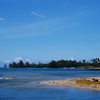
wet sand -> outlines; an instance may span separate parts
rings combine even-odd
[[[100,77],[84,77],[82,78],[76,78],[72,79],[58,80],[50,81],[46,81],[45,84],[52,85],[66,86],[74,87],[87,88],[100,89],[100,84],[93,84],[87,85],[89,84],[84,84],[76,83],[76,80],[88,80],[93,81],[92,78],[98,79],[100,82]]]

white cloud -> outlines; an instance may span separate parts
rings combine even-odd
[[[10,60],[7,60],[3,62],[7,63],[10,63],[12,61]]]
[[[58,33],[59,30],[64,30],[64,29],[66,30],[72,27],[75,27],[79,24],[77,23],[72,23],[72,20],[76,15],[75,16],[73,15],[70,16],[60,17],[52,19],[46,20],[41,20],[43,21],[33,23],[25,24],[17,26],[12,25],[4,28],[0,28],[0,38],[5,38],[3,39],[12,38],[22,38],[31,37],[38,36],[42,36],[50,34],[51,34],[55,33],[54,34]],[[67,20],[67,24],[66,22]]]
[[[31,14],[42,18],[45,18],[45,16],[41,14],[35,12],[31,12]]]
[[[73,61],[74,59],[74,57],[70,57],[69,59]]]
[[[0,21],[5,21],[5,19],[4,18],[0,18]]]
[[[33,60],[28,58],[25,58],[23,61],[31,63],[33,62]]]
[[[16,62],[20,62],[18,61],[23,59],[21,57],[17,57],[13,60]]]
[[[33,61],[34,60],[27,58],[17,57],[13,60],[16,62],[19,62],[21,59],[23,62],[27,62],[32,63]]]
[[[25,60],[29,62],[31,60],[28,58]]]

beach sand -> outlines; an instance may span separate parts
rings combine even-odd
[[[100,77],[85,77],[81,78],[76,78],[72,79],[58,80],[51,81],[47,81],[44,83],[50,85],[54,85],[67,86],[74,87],[87,88],[100,89],[100,84],[93,84],[87,85],[89,84],[84,84],[76,83],[76,80],[88,80],[93,81],[92,78],[98,79],[100,82]]]

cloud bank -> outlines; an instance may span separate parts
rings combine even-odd
[[[69,60],[74,61],[74,57],[70,57]]]

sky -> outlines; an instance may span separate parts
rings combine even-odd
[[[48,62],[52,60],[62,60],[60,59],[69,60],[84,60],[82,59],[89,60],[95,58],[100,58],[100,45],[99,47],[100,39],[100,0],[0,0],[0,64],[5,63],[9,63],[13,61],[19,62],[18,61],[20,60],[32,62]]]

